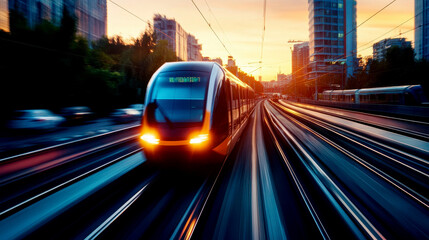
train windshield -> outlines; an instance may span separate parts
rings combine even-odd
[[[208,85],[209,73],[194,71],[177,71],[173,72],[166,72],[160,73],[154,81],[151,92],[149,96],[148,107],[149,120],[160,123],[200,123],[203,119],[205,108],[205,102]]]

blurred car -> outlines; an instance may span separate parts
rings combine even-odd
[[[89,120],[93,117],[93,113],[90,108],[89,108],[85,106],[75,106],[71,107],[67,107],[62,109],[61,111],[61,115],[65,118],[67,122],[72,123],[82,122],[85,121]]]
[[[144,109],[144,104],[132,104],[127,108],[131,108],[136,110],[140,112],[140,114],[142,114]]]
[[[113,121],[117,123],[124,123],[136,121],[141,119],[141,112],[138,111],[138,110],[131,108],[124,108],[122,109],[117,109],[112,112],[110,116]]]
[[[19,110],[15,111],[11,120],[9,121],[8,126],[10,129],[17,130],[46,130],[56,128],[66,120],[62,117],[57,115],[46,109],[32,109],[28,110]]]

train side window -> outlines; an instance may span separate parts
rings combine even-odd
[[[215,105],[213,111],[213,131],[221,142],[223,140],[228,136],[230,130],[229,115],[228,91],[229,89],[225,81],[220,86],[219,93],[216,98],[215,101]]]
[[[228,124],[229,134],[232,134],[232,119],[233,121],[232,114],[232,105],[231,98],[231,85],[229,80],[228,78],[225,82],[226,94],[227,99],[228,117]]]
[[[239,114],[240,114],[239,107],[240,107],[239,102],[238,86],[234,84],[232,84],[231,87],[232,87],[233,101],[232,105],[233,119],[233,123],[234,129],[237,129],[240,123],[240,119]]]

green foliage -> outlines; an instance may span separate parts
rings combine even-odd
[[[227,67],[228,70],[235,75],[240,79],[251,87],[258,93],[263,93],[264,89],[263,90],[263,85],[252,76],[242,71],[236,66],[232,67]]]
[[[101,113],[106,113],[117,107],[125,106],[137,102],[143,102],[144,95],[148,81],[154,72],[164,63],[168,61],[176,61],[175,53],[168,48],[168,42],[162,41],[156,44],[155,33],[150,25],[144,33],[130,44],[125,42],[119,35],[112,38],[103,38],[91,44],[92,48],[90,48],[86,39],[76,35],[76,18],[64,9],[60,27],[56,26],[47,21],[43,21],[33,29],[28,28],[26,19],[16,12],[10,11],[11,33],[0,32],[0,51],[3,55],[0,59],[0,69],[2,73],[0,93],[1,107],[8,112],[21,108],[48,108],[56,110],[66,106],[77,105],[86,105]]]
[[[363,88],[387,86],[408,85],[421,84],[427,93],[428,89],[428,85],[429,63],[425,61],[416,61],[414,57],[414,50],[410,47],[405,48],[393,47],[388,49],[383,60],[377,61],[367,57],[366,61],[361,63],[361,70],[357,72],[354,78],[349,79],[347,88]]]

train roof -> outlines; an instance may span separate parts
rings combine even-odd
[[[208,72],[210,73],[215,65],[216,65],[221,69],[223,69],[225,73],[230,80],[231,81],[236,83],[242,86],[243,87],[254,89],[226,69],[215,62],[197,61],[191,61],[189,62],[168,62],[163,65],[158,72],[186,71],[197,71]]]
[[[213,62],[199,62],[195,61],[197,62],[168,62],[164,64],[160,70],[161,72],[180,71],[194,71],[211,72],[214,66],[214,65],[218,65],[217,63]]]
[[[402,92],[406,90],[411,87],[413,86],[411,85],[405,85],[401,86],[383,87],[372,88],[368,88],[360,89],[359,92],[360,94],[367,93],[383,92],[384,93],[393,93]]]
[[[336,95],[343,94],[353,94],[359,89],[349,89],[347,90],[327,90],[323,91],[323,94],[332,94]]]

